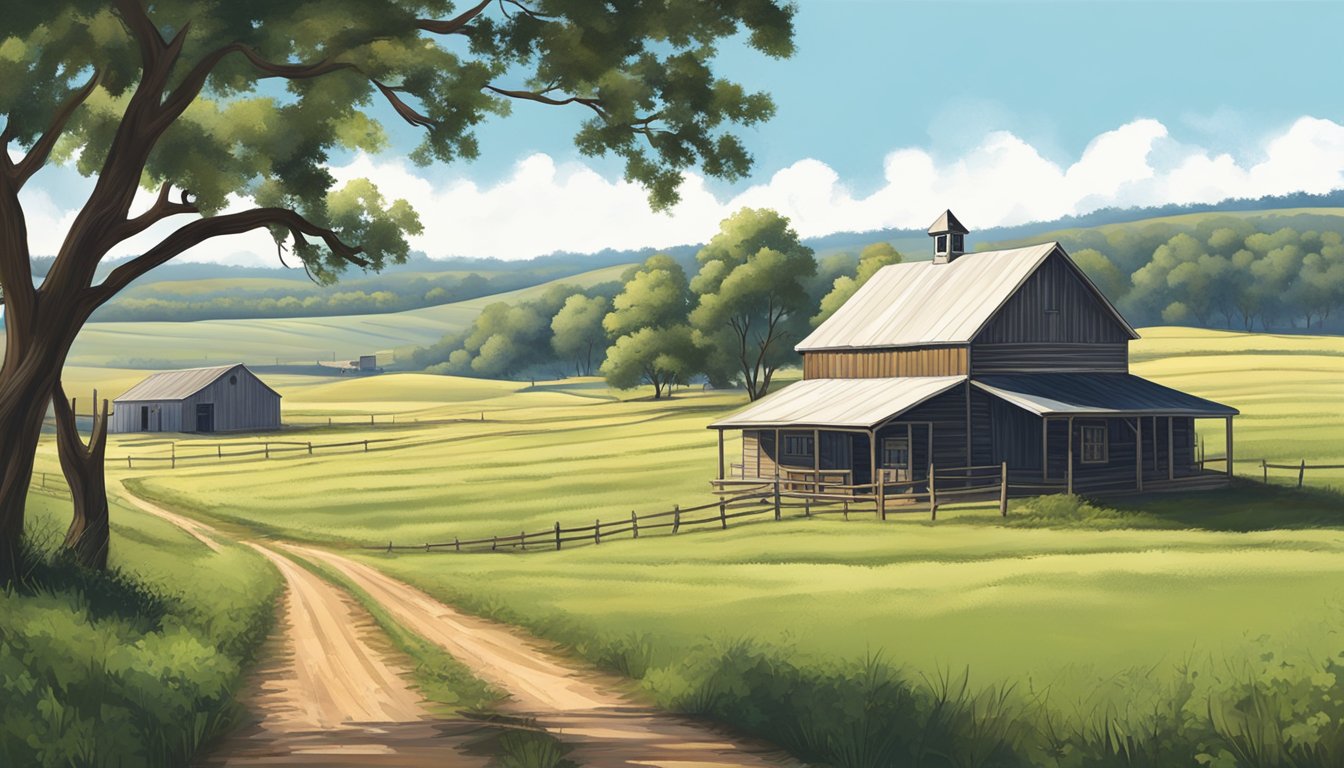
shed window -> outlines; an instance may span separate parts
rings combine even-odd
[[[936,244],[936,252],[942,254],[947,252],[947,235],[937,235],[935,240]]]
[[[809,435],[786,435],[784,438],[784,451],[785,455],[794,456],[812,456],[813,452],[813,438]]]
[[[952,234],[952,250],[956,252],[960,252],[964,251],[964,236],[961,234]]]
[[[908,469],[910,465],[910,450],[908,438],[902,437],[900,438],[884,438],[882,445],[882,467]]]
[[[1107,463],[1108,459],[1108,450],[1107,429],[1106,425],[1086,425],[1081,427],[1081,462],[1087,464]]]

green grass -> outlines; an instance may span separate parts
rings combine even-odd
[[[30,571],[22,583],[0,594],[0,764],[20,766],[180,766],[233,725],[239,713],[234,698],[246,669],[273,622],[273,603],[280,590],[280,578],[260,557],[237,546],[216,554],[167,523],[120,505],[114,505],[109,573],[90,573],[66,563],[53,551],[69,513],[68,502],[35,493],[29,504],[29,536],[36,546]]]
[[[431,344],[445,335],[466,328],[485,306],[496,301],[520,301],[535,297],[557,282],[585,287],[618,279],[626,266],[614,266],[575,275],[523,289],[460,302],[397,313],[336,317],[199,321],[186,323],[158,322],[113,322],[88,324],[79,335],[67,360],[70,366],[84,367],[159,368],[239,362],[264,365],[282,362],[348,359],[358,354],[368,354]]]
[[[362,554],[358,557],[466,609],[526,626],[594,662],[644,681],[647,694],[668,706],[718,717],[839,765],[879,765],[927,734],[928,743],[1006,749],[1014,758],[961,764],[1005,764],[1046,747],[1052,722],[1069,758],[1035,765],[1112,765],[1128,749],[1134,764],[1192,764],[1200,753],[1209,765],[1284,765],[1238,752],[1290,741],[1244,730],[1273,726],[1238,709],[1273,702],[1286,727],[1306,728],[1311,715],[1297,710],[1337,669],[1339,608],[1344,605],[1344,537],[1338,488],[1344,472],[1307,472],[1308,492],[1283,488],[1289,473],[1278,473],[1274,487],[1243,485],[1226,492],[1077,503],[1067,500],[1016,503],[1006,523],[987,509],[948,510],[935,524],[918,517],[793,520],[528,555]],[[206,518],[276,535],[341,546],[438,541],[616,519],[705,500],[718,449],[706,423],[741,404],[740,393],[687,391],[666,403],[611,392],[592,380],[522,384],[413,376],[335,382],[294,381],[286,390],[286,414],[313,421],[368,412],[397,413],[397,424],[311,431],[314,440],[399,436],[397,449],[252,462],[186,464],[173,471],[114,470],[151,497]],[[1344,378],[1344,340],[1148,328],[1134,348],[1137,374],[1239,407],[1237,456],[1279,462],[1344,463],[1344,422],[1338,382]],[[872,732],[825,735],[839,727],[808,701],[873,713]],[[967,729],[1000,727],[985,707],[1020,713],[1031,729],[977,741]],[[108,455],[168,453],[164,436],[115,438]],[[915,711],[895,742],[879,739],[883,718],[904,717],[906,703]],[[1337,732],[1321,726],[1309,741],[1335,760]],[[1265,654],[1293,653],[1293,672],[1276,679]],[[970,682],[963,694],[941,683],[966,673]],[[1221,433],[1207,434],[1209,456],[1221,453]],[[928,718],[941,705],[960,726]],[[180,438],[177,451],[214,441]],[[792,690],[784,710],[764,706]],[[1245,464],[1237,471],[1258,479],[1260,467]],[[1298,754],[1300,766],[1331,764]],[[1252,685],[1259,678],[1293,690]],[[47,447],[42,466],[55,466]]]

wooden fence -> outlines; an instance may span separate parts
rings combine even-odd
[[[138,456],[126,455],[124,459],[128,469],[134,469],[137,461],[142,465],[149,462],[167,463],[169,469],[175,469],[178,462],[207,460],[244,459],[259,457],[263,460],[268,460],[274,455],[290,453],[302,453],[310,456],[321,450],[348,448],[362,448],[362,452],[368,453],[371,446],[383,443],[398,442],[398,438],[382,438],[320,444],[309,441],[267,441],[255,444],[215,444],[212,451],[179,455],[176,450],[177,444],[172,442],[169,456]],[[209,449],[210,445],[193,443],[191,447],[197,449]]]
[[[998,499],[1000,514],[1006,516],[1009,491],[1006,464],[935,471],[931,465],[928,477],[919,480],[889,481],[855,485],[830,482],[816,478],[730,479],[712,481],[719,497],[717,501],[640,515],[632,510],[629,517],[605,522],[597,518],[592,525],[566,527],[557,521],[551,529],[479,538],[402,546],[390,541],[384,546],[370,546],[365,549],[388,552],[403,551],[443,552],[560,550],[567,544],[600,544],[607,538],[624,535],[637,540],[642,533],[669,528],[672,535],[696,526],[727,528],[729,521],[759,516],[782,521],[786,510],[801,510],[803,518],[837,513],[847,520],[852,513],[866,512],[884,520],[891,513],[925,510],[936,520],[938,508],[945,504]]]

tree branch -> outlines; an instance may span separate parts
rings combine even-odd
[[[339,257],[358,266],[368,266],[369,262],[358,255],[363,253],[363,248],[347,245],[332,231],[312,223],[296,212],[283,208],[258,208],[247,211],[201,219],[182,226],[143,254],[117,267],[94,290],[93,296],[96,306],[103,304],[136,279],[199,244],[216,237],[242,233],[264,227],[276,226],[288,229],[296,241],[307,242],[306,236],[319,238]]]
[[[89,80],[79,89],[70,95],[55,112],[47,129],[28,150],[23,157],[10,171],[15,179],[15,187],[19,188],[46,163],[57,141],[62,134],[70,118],[95,89],[100,79],[101,73],[96,69]]]
[[[118,243],[130,238],[159,222],[174,215],[200,212],[196,204],[190,201],[186,190],[181,190],[178,202],[173,202],[170,197],[172,186],[170,182],[164,182],[154,203],[147,211],[136,217],[125,221],[123,225],[116,227],[112,233],[113,240]]]
[[[458,16],[448,20],[416,19],[416,25],[418,29],[436,34],[464,34],[467,24],[482,13],[492,0],[482,0],[480,3]]]
[[[600,99],[574,96],[558,99],[546,95],[542,92],[503,89],[493,85],[485,85],[486,89],[497,94],[511,98],[532,101],[553,106],[559,106],[577,103],[588,107],[605,120],[607,119],[607,115]]]
[[[166,45],[162,37],[139,0],[117,0],[114,4],[128,30],[140,48],[142,63],[146,70],[153,68],[157,63]]]

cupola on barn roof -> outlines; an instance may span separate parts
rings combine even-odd
[[[948,264],[964,253],[965,249],[965,236],[970,232],[956,217],[951,210],[945,210],[929,228],[928,235],[934,239],[935,249],[933,264]]]
[[[928,235],[934,235],[948,233],[969,234],[969,230],[959,221],[950,209],[944,211],[932,225],[928,228]]]

